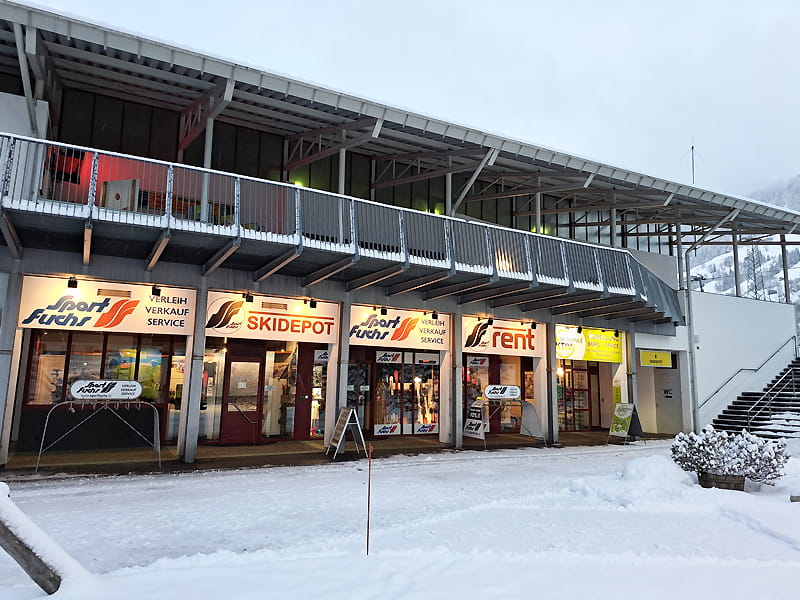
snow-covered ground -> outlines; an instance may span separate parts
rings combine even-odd
[[[316,600],[579,597],[596,599],[628,597],[659,599],[797,598],[800,567],[800,503],[791,503],[788,496],[800,493],[800,459],[790,459],[786,476],[774,487],[749,486],[746,493],[701,488],[669,459],[669,441],[625,446],[557,449],[529,449],[386,458],[372,462],[371,552],[365,557],[367,460],[310,467],[289,467],[166,475],[9,482],[13,501],[94,575],[72,575],[53,598],[73,600],[312,598]],[[11,559],[0,552],[0,599],[27,600],[44,596]]]

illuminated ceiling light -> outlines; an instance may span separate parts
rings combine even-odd
[[[380,309],[380,313],[382,316],[386,316],[388,313],[388,311],[386,307],[381,307]]]
[[[72,276],[68,279],[67,286],[67,287],[73,289],[78,287],[78,283],[77,279],[73,276]]]
[[[559,366],[556,370],[557,377],[561,378],[562,377],[564,376],[564,370],[563,368]]]
[[[310,299],[308,303],[310,308],[314,310],[317,306],[317,302],[314,298]]]
[[[153,285],[151,289],[151,295],[156,297],[160,297],[161,295],[161,289],[158,285]]]
[[[254,302],[254,298],[252,294],[248,292],[243,295],[245,302],[252,303]]]

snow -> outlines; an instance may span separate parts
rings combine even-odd
[[[213,598],[418,599],[459,597],[514,598],[568,594],[601,599],[631,594],[653,600],[765,597],[794,597],[800,558],[800,503],[789,503],[789,495],[800,488],[800,460],[789,459],[785,476],[773,487],[749,483],[746,492],[699,488],[693,475],[681,471],[669,458],[670,440],[621,446],[467,452],[392,457],[373,461],[370,555],[365,557],[366,459],[309,467],[287,467],[158,475],[9,481],[13,502],[95,576],[67,576],[56,600]],[[29,600],[44,596],[10,558],[0,553],[0,599]]]

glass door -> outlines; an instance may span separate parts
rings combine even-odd
[[[349,363],[348,368],[347,395],[347,407],[355,408],[358,419],[363,429],[368,429],[367,424],[366,417],[370,415],[365,414],[368,405],[370,390],[370,365],[367,363]]]
[[[221,443],[255,443],[259,440],[260,421],[263,399],[262,385],[264,370],[263,361],[257,360],[231,360],[228,369],[228,380],[223,401],[221,431]]]

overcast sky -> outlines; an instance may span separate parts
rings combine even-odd
[[[198,50],[405,109],[679,182],[691,183],[691,144],[695,145],[695,178],[697,186],[741,196],[800,175],[800,2],[794,0],[723,1],[683,0],[644,1],[432,0],[301,0],[291,1],[200,0],[37,0],[37,5]]]

